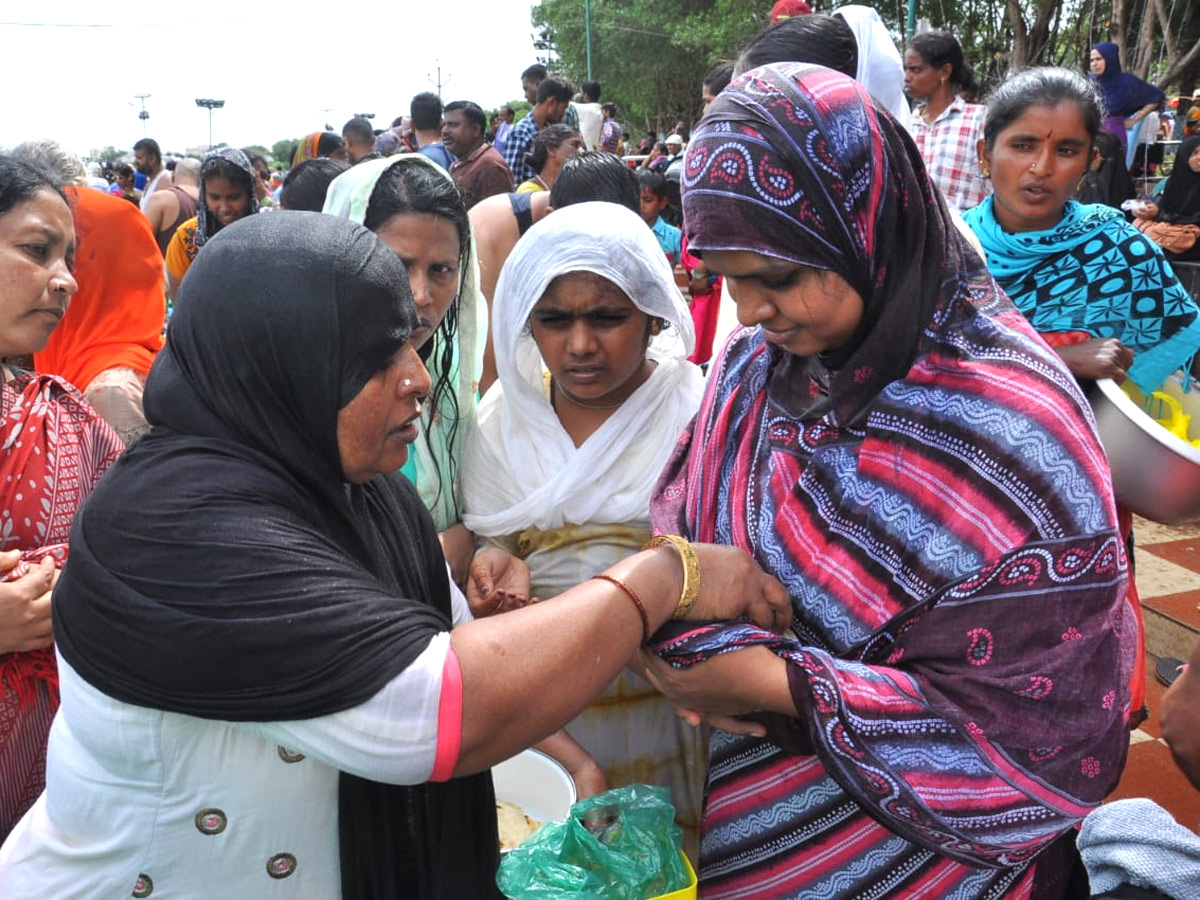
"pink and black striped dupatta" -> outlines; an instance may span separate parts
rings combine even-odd
[[[750,71],[718,97],[690,146],[682,187],[689,243],[695,250],[748,250],[840,273],[864,298],[864,320],[849,346],[819,358],[798,358],[766,343],[757,327],[736,333],[712,372],[702,409],[661,480],[653,511],[654,529],[743,547],[788,587],[794,600],[796,634],[782,638],[741,623],[708,624],[661,641],[655,650],[678,667],[761,642],[787,661],[797,719],[772,722],[767,741],[718,733],[713,742],[702,840],[700,897],[1062,898],[1073,861],[1072,829],[1118,779],[1127,746],[1125,715],[1136,634],[1126,597],[1127,568],[1104,456],[1073,378],[996,287],[979,258],[961,241],[908,136],[854,81],[828,70],[787,63]]]

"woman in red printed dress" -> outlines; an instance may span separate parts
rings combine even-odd
[[[66,543],[73,515],[121,450],[121,440],[66,381],[9,365],[7,361],[40,351],[63,316],[77,285],[71,273],[75,249],[75,234],[71,212],[61,188],[37,168],[0,157],[0,358],[5,359],[0,407],[0,841],[43,789],[46,741],[58,699],[50,609],[50,591],[67,553]]]

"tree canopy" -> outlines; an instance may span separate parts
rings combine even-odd
[[[1200,76],[1200,3],[1192,0],[980,0],[918,0],[918,17],[930,26],[957,34],[986,91],[1010,70],[1033,65],[1061,65],[1084,70],[1091,45],[1110,39],[1122,46],[1126,69],[1160,85],[1190,95]],[[666,131],[678,118],[691,122],[699,115],[701,79],[710,66],[722,59],[733,59],[751,36],[767,24],[771,0],[590,0],[592,44],[592,77],[603,85],[604,100],[618,103],[618,117],[628,130]],[[544,0],[533,9],[532,20],[558,59],[552,64],[578,84],[587,76],[586,36],[583,0]],[[908,0],[887,0],[876,7],[899,45],[903,43]],[[811,2],[818,12],[832,12],[838,4]]]

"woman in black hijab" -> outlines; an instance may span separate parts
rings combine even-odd
[[[120,460],[88,501],[72,528],[72,557],[55,595],[54,626],[61,659],[62,706],[50,742],[48,789],[0,852],[0,879],[8,898],[195,895],[204,889],[230,898],[274,896],[273,880],[289,879],[289,896],[328,898],[493,898],[498,848],[489,767],[559,728],[598,695],[647,635],[668,620],[688,582],[672,547],[641,552],[550,602],[473,623],[450,582],[431,519],[410,484],[399,474],[429,380],[408,337],[417,320],[402,261],[369,231],[342,219],[298,213],[245,218],[217,234],[192,269],[144,398],[152,431]],[[701,590],[690,616],[727,619],[743,611],[773,624],[787,594],[737,550],[697,546]]]
[[[1137,227],[1162,247],[1170,261],[1200,261],[1200,135],[1183,140],[1176,152],[1173,169],[1157,201],[1147,200],[1135,211]]]
[[[1118,208],[1127,200],[1136,196],[1135,186],[1127,170],[1119,140],[1110,132],[1102,130],[1095,135],[1094,144],[1097,154],[1080,182],[1075,194],[1075,199],[1084,204],[1103,204]]]

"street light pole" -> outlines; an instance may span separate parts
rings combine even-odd
[[[209,150],[211,151],[213,146],[212,133],[212,115],[214,109],[223,108],[225,101],[214,99],[201,99],[197,98],[195,102],[197,106],[208,110],[209,116]]]
[[[145,100],[151,96],[151,94],[137,94],[139,95],[134,95],[136,99],[139,99],[141,103],[141,110],[138,116],[143,125],[143,137],[147,137],[147,127],[146,123],[150,115],[145,108]]]
[[[592,70],[592,42],[591,27],[590,0],[584,0],[585,26],[586,48],[586,72],[588,81],[592,80],[593,75]]]

